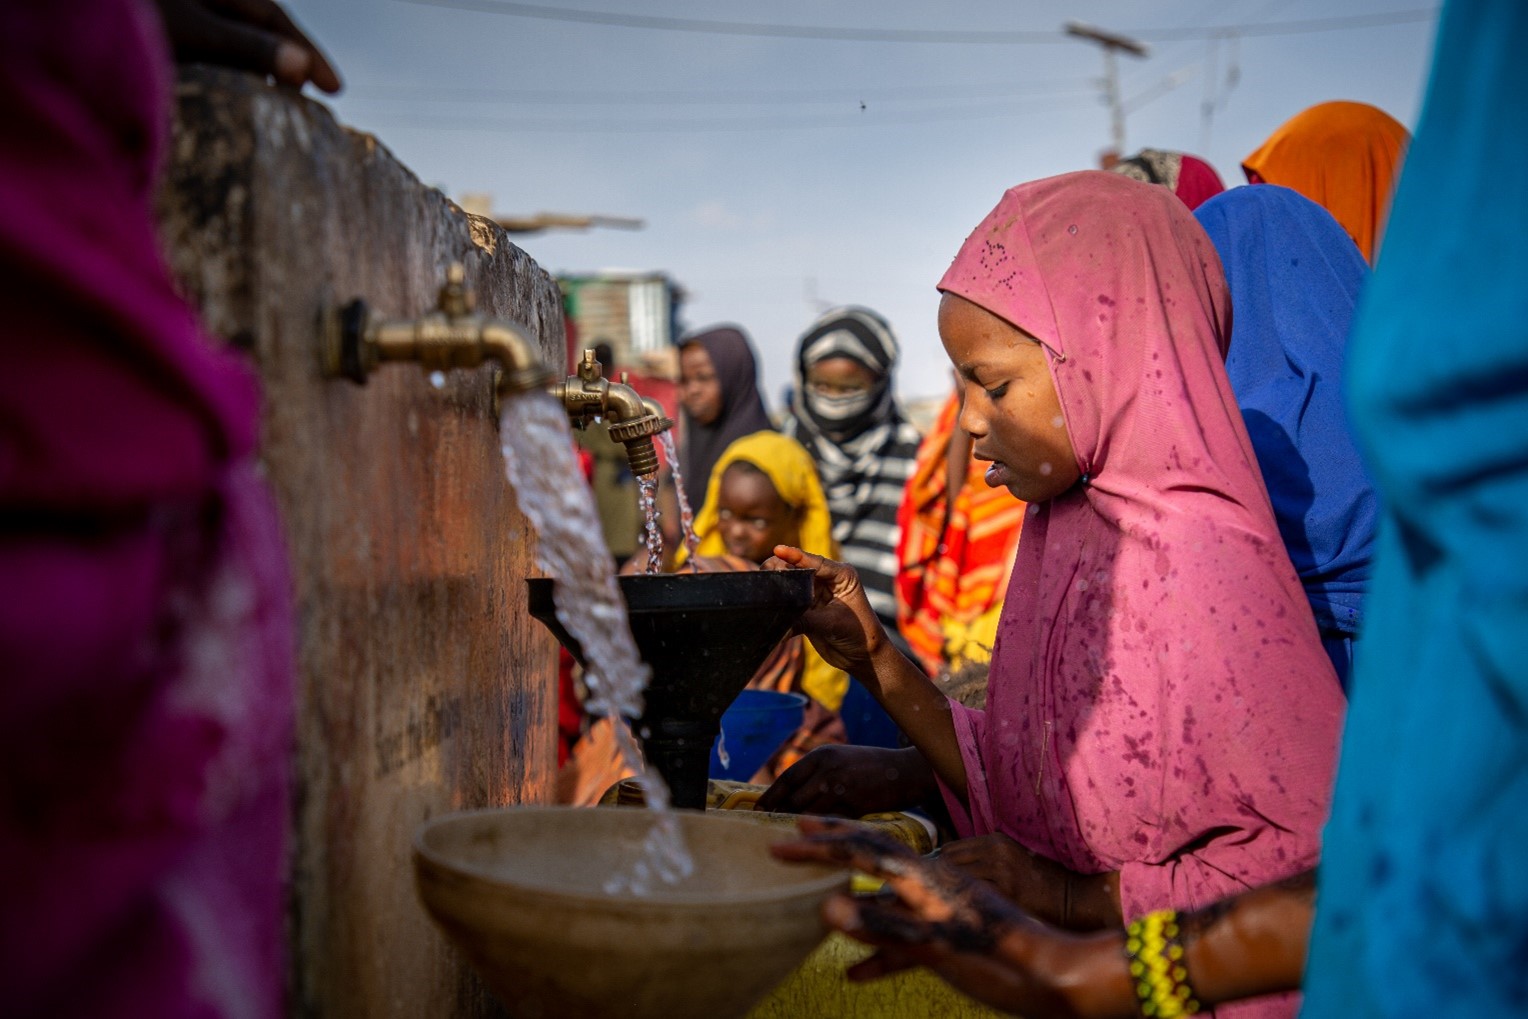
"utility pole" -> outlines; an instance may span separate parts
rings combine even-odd
[[[458,195],[457,204],[466,212],[494,220],[507,232],[523,234],[536,233],[551,229],[582,230],[601,227],[630,230],[643,229],[645,221],[637,218],[594,214],[571,214],[543,212],[525,216],[498,214],[493,212],[493,195],[479,192],[470,192]]]
[[[1124,52],[1139,58],[1145,58],[1149,52],[1145,44],[1129,37],[1107,32],[1082,22],[1068,22],[1063,27],[1067,34],[1099,45],[1103,51],[1105,66],[1105,97],[1111,111],[1111,138],[1114,154],[1123,157],[1125,140],[1125,113],[1120,91],[1117,61],[1117,53]]]
[[[502,228],[511,233],[535,233],[550,229],[585,230],[598,227],[632,230],[644,228],[645,223],[643,219],[603,215],[578,215],[543,212],[530,216],[518,216],[496,215],[492,217]]]

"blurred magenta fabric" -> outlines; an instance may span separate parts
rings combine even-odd
[[[284,885],[292,705],[292,622],[286,561],[273,506],[252,460],[257,424],[257,390],[251,373],[201,335],[192,312],[175,292],[157,245],[151,193],[168,128],[170,65],[154,9],[131,0],[84,0],[70,4],[7,4],[0,8],[0,104],[7,122],[0,157],[0,562],[0,872],[7,876],[0,926],[0,978],[8,1016],[172,1017],[277,1016],[282,1012]]]

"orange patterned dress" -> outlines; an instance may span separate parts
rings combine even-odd
[[[915,469],[900,507],[899,573],[896,582],[899,629],[931,676],[990,658],[996,627],[1027,505],[1005,489],[986,486],[984,464],[970,458],[969,438],[958,428],[959,400],[953,393],[918,451]],[[953,476],[961,483],[952,503],[948,495]]]

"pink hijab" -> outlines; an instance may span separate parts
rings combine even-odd
[[[1184,204],[1168,190],[1090,170],[1013,187],[967,240],[939,285],[1035,335],[1049,349],[1052,376],[1085,481],[1049,503],[1030,506],[1000,624],[986,712],[952,706],[969,778],[968,811],[947,795],[962,835],[1000,832],[1080,873],[1118,871],[1126,919],[1157,908],[1195,909],[1226,894],[1311,867],[1317,859],[1344,702],[1295,572],[1287,557],[1223,363],[1230,323],[1229,295],[1216,252]]]

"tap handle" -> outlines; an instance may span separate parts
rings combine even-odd
[[[446,281],[439,292],[438,303],[439,310],[451,318],[461,318],[471,313],[475,305],[475,293],[466,285],[464,265],[458,262],[453,262],[447,268]]]
[[[586,382],[594,382],[600,380],[603,376],[603,365],[598,360],[594,349],[585,349],[576,372],[579,378]]]

